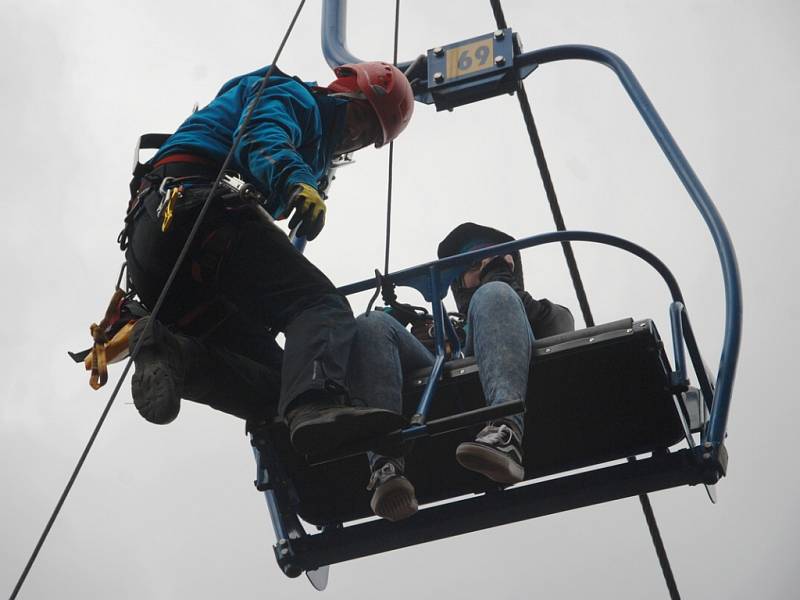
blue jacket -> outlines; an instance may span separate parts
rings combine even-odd
[[[230,169],[239,172],[245,180],[255,185],[268,198],[271,211],[276,218],[284,217],[289,191],[296,184],[303,183],[316,187],[329,165],[345,127],[346,100],[312,92],[312,84],[303,83],[275,69],[270,78],[243,137],[229,165]],[[228,153],[265,74],[269,67],[229,80],[206,107],[192,114],[164,144],[152,160],[154,162],[173,153],[186,152],[208,157],[221,165]]]

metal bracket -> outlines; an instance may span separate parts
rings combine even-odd
[[[513,66],[514,60],[513,35],[511,29],[501,29],[491,33],[431,49],[427,53],[428,78],[427,87],[437,111],[450,110],[456,107],[506,93],[512,93],[516,88],[516,78]]]

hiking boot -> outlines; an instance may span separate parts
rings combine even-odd
[[[324,455],[334,450],[346,442],[371,439],[399,429],[406,425],[406,419],[400,414],[385,409],[349,406],[343,403],[343,397],[331,395],[329,400],[315,400],[302,402],[287,412],[286,421],[290,431],[291,442],[296,451],[302,454]]]
[[[409,480],[403,475],[402,470],[393,461],[387,461],[381,466],[373,469],[367,490],[374,490],[370,505],[375,515],[390,521],[396,521],[410,517],[418,511],[418,504],[415,494],[415,489]]]
[[[461,443],[456,450],[456,459],[463,467],[481,474],[496,482],[504,484],[514,484],[524,480],[524,468],[522,464],[522,453],[521,436],[514,427],[502,422],[489,424],[480,431],[474,442]]]
[[[151,423],[158,424],[168,424],[176,418],[180,409],[180,402],[184,378],[184,367],[181,355],[181,345],[177,338],[163,325],[154,320],[134,360],[135,370],[131,386],[134,403],[141,416]],[[143,317],[135,324],[129,339],[129,351],[132,353],[138,341],[144,334],[151,317]]]

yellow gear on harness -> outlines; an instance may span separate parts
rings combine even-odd
[[[164,199],[161,228],[163,233],[167,232],[171,225],[174,215],[174,206],[176,201],[182,197],[182,186],[170,188],[165,192],[166,196]]]
[[[129,321],[109,339],[106,332],[118,316],[119,307],[125,295],[123,289],[117,288],[110,301],[104,317],[99,324],[93,323],[90,327],[90,332],[94,342],[92,349],[83,361],[86,370],[91,371],[89,383],[92,388],[96,390],[102,387],[108,381],[108,374],[107,365],[122,360],[128,356],[128,341],[136,319]]]
[[[90,386],[95,390],[100,388],[107,382],[108,376],[107,365],[124,360],[129,355],[128,344],[131,332],[136,322],[134,319],[125,325],[107,342],[101,344],[95,343],[91,353],[83,360],[86,371],[91,371],[90,380]]]

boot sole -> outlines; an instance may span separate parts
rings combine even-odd
[[[146,352],[142,351],[136,361],[136,369],[131,382],[131,390],[134,403],[140,415],[148,421],[155,424],[168,424],[176,418],[180,409],[180,398],[178,394],[176,384],[169,368],[160,361],[150,357],[140,355]]]
[[[460,465],[467,469],[481,474],[495,482],[509,485],[521,482],[524,478],[524,468],[518,463],[500,451],[472,442],[465,442],[458,446],[456,452],[456,458]]]
[[[360,412],[343,410],[335,415],[333,419],[327,418],[316,420],[312,419],[300,425],[292,432],[291,439],[292,446],[300,453],[317,455],[329,453],[346,443],[370,439],[399,429],[406,425],[406,419],[401,415],[387,410],[378,410],[367,412]]]
[[[415,494],[415,489],[408,479],[404,477],[396,477],[387,481],[375,490],[370,505],[375,515],[393,522],[407,518],[418,512],[418,504]]]

